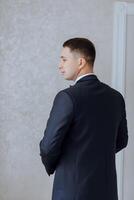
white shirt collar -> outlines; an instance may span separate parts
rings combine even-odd
[[[90,73],[87,73],[76,78],[76,81],[75,79],[74,84],[80,79],[88,75],[94,74],[94,72]]]

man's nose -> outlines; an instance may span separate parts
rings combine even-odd
[[[60,62],[59,67],[60,71],[63,67]]]

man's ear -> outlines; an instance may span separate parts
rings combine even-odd
[[[86,62],[85,58],[81,57],[78,59],[79,64],[79,68],[83,68],[85,66]]]

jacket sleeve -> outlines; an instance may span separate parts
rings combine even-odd
[[[71,123],[73,119],[73,104],[72,99],[71,99],[69,94],[63,91],[59,91],[55,97],[52,108],[50,112],[49,119],[48,117],[47,123],[42,140],[41,140],[39,145],[40,149],[40,154],[42,162],[45,167],[46,171],[48,175],[53,174],[55,170],[59,160],[62,153],[61,149],[62,147],[63,141],[70,127]]]
[[[123,96],[122,98],[123,102],[122,111],[122,117],[119,125],[116,141],[116,153],[118,152],[127,146],[128,142],[128,129],[127,125],[126,112],[125,102]]]

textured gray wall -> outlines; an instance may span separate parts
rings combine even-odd
[[[113,29],[113,0],[73,0],[69,1],[57,0],[7,0],[0,0],[0,90],[0,104],[1,108],[0,117],[0,171],[0,200],[44,200],[49,200],[51,195],[53,176],[48,177],[41,162],[39,154],[39,142],[42,137],[46,123],[52,104],[53,98],[59,90],[73,83],[68,82],[62,78],[58,71],[58,66],[60,53],[63,42],[67,39],[78,36],[83,37],[87,37],[92,40],[95,44],[97,52],[97,56],[95,64],[95,71],[99,78],[103,81],[111,84],[112,61]]]
[[[124,200],[130,200],[134,198],[134,174],[134,155],[133,157],[134,151],[134,91],[134,66],[133,68],[134,62],[134,54],[133,56],[134,48],[134,15],[129,15],[127,18],[127,31],[126,50],[126,98],[127,110],[128,122],[129,144],[127,150],[128,151],[125,151],[124,173]]]

